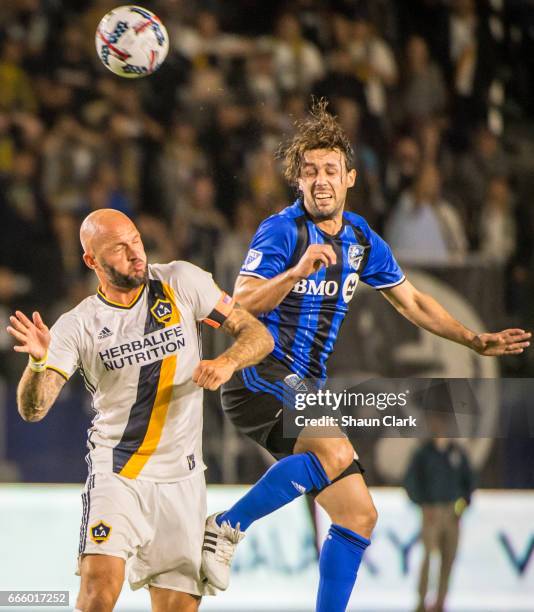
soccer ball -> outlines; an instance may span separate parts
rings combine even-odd
[[[158,17],[150,11],[138,6],[128,5],[115,8],[103,17],[97,28],[95,38],[97,53],[104,65],[115,74],[127,78],[138,78],[150,75],[159,68],[167,56],[169,45],[169,40],[167,30]]]

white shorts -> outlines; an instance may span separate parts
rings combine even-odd
[[[197,595],[213,595],[216,591],[202,581],[200,576],[201,554],[206,515],[206,490],[204,472],[200,473],[191,478],[173,483],[160,483],[135,479],[128,479],[112,473],[98,473],[89,477],[82,495],[83,513],[80,534],[79,561],[84,554],[99,554],[119,557],[127,561],[127,575],[132,590],[151,585]]]

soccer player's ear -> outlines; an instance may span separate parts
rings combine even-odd
[[[87,253],[84,253],[82,257],[83,260],[87,267],[93,270],[96,268],[96,262],[95,257]]]
[[[357,172],[355,169],[351,169],[348,173],[347,178],[347,187],[349,188],[353,187],[356,181],[357,176]]]

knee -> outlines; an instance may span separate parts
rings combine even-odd
[[[363,514],[362,519],[369,533],[373,531],[377,523],[378,519],[378,513],[372,501],[371,501],[365,509]]]
[[[378,513],[371,499],[369,502],[363,505],[354,506],[340,518],[340,524],[369,539],[378,521]]]
[[[350,466],[354,459],[354,450],[351,444],[346,440],[338,440],[327,449],[316,453],[326,473],[331,480],[333,480],[339,476]]]
[[[367,538],[370,538],[378,520],[378,513],[370,496],[368,500],[354,499],[343,501],[337,503],[321,504],[330,516],[332,522],[351,530]]]
[[[121,590],[121,585],[114,581],[110,581],[110,577],[99,574],[90,574],[85,576],[84,584],[79,597],[78,608],[84,612],[112,612]]]
[[[109,593],[101,592],[92,592],[81,595],[77,603],[77,610],[84,612],[112,612],[115,604],[115,600]]]

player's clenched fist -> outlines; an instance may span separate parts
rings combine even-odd
[[[336,255],[333,249],[330,245],[318,244],[312,244],[307,249],[298,263],[293,269],[296,276],[301,280],[306,278],[319,270],[323,264],[326,268],[330,265],[335,265],[337,261]]]
[[[48,328],[44,323],[39,313],[34,311],[31,320],[20,311],[16,311],[14,315],[10,316],[11,325],[6,328],[7,332],[11,334],[16,339],[19,344],[14,346],[15,352],[21,352],[28,353],[34,360],[39,361],[45,358],[47,353],[50,342],[50,333]]]
[[[192,379],[198,386],[212,391],[217,389],[223,384],[229,380],[235,371],[237,365],[233,361],[224,357],[211,360],[203,360],[199,362],[193,374]]]

